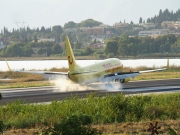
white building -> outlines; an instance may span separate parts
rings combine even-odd
[[[147,29],[150,28],[155,28],[155,24],[153,23],[143,23],[139,24],[139,25]]]
[[[0,42],[0,50],[6,47],[3,43],[4,42]]]
[[[40,38],[42,39],[38,39],[38,43],[41,42],[55,42],[55,38]]]
[[[161,24],[162,28],[168,29],[166,28],[172,28],[176,29],[180,28],[180,21],[175,21],[177,22],[171,21],[163,21]]]
[[[155,30],[145,31],[141,31],[137,34],[140,36],[153,36],[162,35],[169,34],[169,29],[153,29]]]
[[[119,23],[115,23],[114,26],[116,28],[124,28],[129,26],[129,24],[128,23],[124,23],[118,22]]]

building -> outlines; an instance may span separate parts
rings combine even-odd
[[[140,23],[139,25],[147,29],[151,28],[155,28],[155,24],[153,23]]]
[[[180,28],[180,21],[176,21],[174,24],[174,28],[176,29]]]
[[[162,28],[167,29],[176,29],[180,28],[180,21],[175,21],[177,22],[173,21],[163,21],[161,24]]]
[[[68,34],[71,33],[75,33],[75,35],[78,31],[78,29],[76,28],[70,28],[63,30],[66,31],[64,32]]]
[[[146,31],[141,31],[137,34],[140,36],[153,36],[164,35],[169,34],[170,30],[169,32],[169,29],[152,29],[154,30]]]
[[[91,27],[93,28],[88,28],[86,29],[86,33],[89,35],[103,35],[105,31],[105,28],[103,27]]]
[[[65,43],[63,42],[62,41],[59,45],[63,48],[65,48]]]
[[[55,38],[40,38],[39,40],[38,38],[38,43],[41,42],[55,42]]]
[[[91,50],[92,49],[97,49],[105,47],[104,46],[104,44],[102,43],[95,43],[97,44],[90,45]]]
[[[6,47],[7,46],[2,43],[4,42],[3,38],[0,38],[0,50]]]
[[[0,42],[0,50],[5,48],[7,46],[3,44],[3,42]]]
[[[141,27],[133,26],[135,27],[132,27],[133,30],[142,31],[144,29]]]
[[[128,23],[124,23],[118,22],[114,24],[114,27],[117,28],[125,28],[129,26],[129,24]]]

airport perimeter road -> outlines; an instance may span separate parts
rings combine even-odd
[[[160,93],[169,92],[180,92],[180,79],[169,79],[165,80],[143,81],[130,82],[123,84],[122,89],[116,90],[112,89],[108,90],[99,90],[98,87],[103,84],[98,83],[89,85],[93,89],[91,90],[86,90],[86,89],[79,91],[74,91],[60,92],[59,88],[55,87],[43,87],[29,88],[23,89],[25,88],[13,89],[6,89],[0,90],[1,96],[2,94],[2,99],[0,100],[0,104],[5,104],[19,99],[27,103],[28,103],[49,102],[53,100],[62,100],[68,98],[69,98],[74,95],[81,97],[86,97],[86,95],[91,93],[95,91],[97,95],[101,95],[103,96],[107,94],[114,94],[121,93],[128,94],[151,93],[162,92]],[[119,83],[115,83],[113,84],[117,84]]]

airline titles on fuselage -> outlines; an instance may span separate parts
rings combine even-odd
[[[114,71],[117,71],[121,69],[121,67],[120,63],[113,64],[111,63],[107,63],[102,65],[104,67],[105,71],[105,73],[114,73]]]

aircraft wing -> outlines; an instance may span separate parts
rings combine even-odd
[[[133,78],[139,75],[139,74],[153,72],[162,71],[167,69],[165,68],[160,69],[148,70],[133,72],[123,72],[110,74],[106,75],[101,79],[103,83],[104,82],[108,82],[119,79],[120,81],[121,79],[123,83],[124,81],[124,80],[129,78]]]
[[[139,71],[140,74],[143,73],[155,72],[160,71],[166,70],[168,68],[163,68],[159,69],[149,70],[142,71]]]
[[[66,75],[69,73],[65,72],[58,72],[44,71],[33,71],[19,70],[10,70],[13,72],[28,73],[35,74],[42,74],[49,75],[47,74],[52,75]]]
[[[7,61],[6,62],[6,63],[8,67],[9,71],[13,72],[26,73],[37,74],[41,74],[45,77],[51,79],[52,78],[56,78],[64,76],[66,76],[67,78],[68,74],[67,72],[58,72],[44,71],[33,71],[19,70],[11,70],[11,69]]]
[[[29,71],[23,70],[25,71],[21,70],[11,70],[11,72],[27,73],[34,74],[42,74],[45,78],[52,79],[63,77],[67,77],[68,75],[68,73],[66,72],[58,72],[44,71]]]

